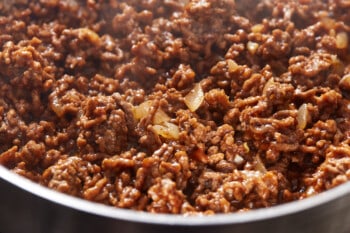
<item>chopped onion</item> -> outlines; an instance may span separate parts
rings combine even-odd
[[[233,161],[236,165],[240,165],[244,162],[244,158],[241,156],[237,154],[236,154]]]
[[[332,55],[331,57],[332,61],[333,72],[339,75],[342,75],[344,73],[345,67],[344,63],[340,60],[338,58],[336,55]]]
[[[133,113],[136,120],[139,120],[147,116],[149,113],[152,106],[152,102],[151,100],[141,103],[140,105],[133,108]]]
[[[233,60],[232,59],[228,59],[227,61],[228,71],[229,73],[233,73],[239,68],[237,63]]]
[[[249,41],[247,44],[247,49],[251,54],[255,54],[259,46],[259,44],[255,42]]]
[[[243,145],[244,148],[247,154],[248,152],[249,154],[250,150],[249,146],[247,142],[244,142]]]
[[[163,110],[159,108],[156,112],[153,118],[153,124],[155,125],[159,125],[165,122],[167,122],[171,120],[171,119]]]
[[[300,129],[305,129],[306,126],[308,121],[309,115],[308,109],[307,108],[307,104],[305,103],[299,107],[297,117],[297,128]]]
[[[256,164],[255,165],[255,169],[260,172],[264,174],[268,171],[267,170],[261,159],[259,155],[256,155],[255,160]]]
[[[336,46],[338,49],[342,49],[347,48],[348,44],[348,36],[346,32],[339,32],[338,34],[337,32],[336,39]]]
[[[184,101],[188,108],[189,108],[191,112],[195,112],[200,106],[202,103],[204,99],[204,94],[201,86],[198,82],[191,91],[184,97]]]
[[[150,100],[148,100],[133,108],[133,114],[135,119],[138,120],[139,120],[149,115],[152,105],[153,107],[153,102]],[[163,122],[167,122],[171,120],[171,119],[162,109],[158,108],[153,117],[153,124],[162,124]]]
[[[152,128],[155,133],[165,138],[170,139],[178,139],[179,137],[179,130],[178,126],[174,124],[169,122],[171,119],[162,109],[158,108],[154,114],[152,124],[153,124]],[[133,110],[134,119],[139,120],[148,116],[153,105],[153,101],[149,100],[144,102],[139,105],[134,107]]]
[[[313,195],[317,194],[317,193],[313,186],[309,186],[306,191],[306,193],[308,197]]]
[[[154,131],[154,132],[163,137],[169,139],[179,139],[179,130],[178,126],[172,123],[168,122],[164,122],[163,125],[155,125],[152,127]]]
[[[51,107],[54,112],[55,112],[58,117],[62,117],[64,114],[64,112],[62,106],[59,102],[59,100],[57,96],[58,95],[54,95],[51,102]]]
[[[254,33],[259,33],[263,31],[264,27],[264,25],[262,24],[256,24],[251,27],[251,31]]]
[[[347,75],[343,76],[339,83],[340,88],[344,90],[350,90],[350,74],[345,74]]]
[[[95,44],[99,44],[101,42],[98,34],[92,30],[88,28],[81,28],[77,29],[74,30],[77,30],[79,39],[85,39],[89,41],[91,43]]]

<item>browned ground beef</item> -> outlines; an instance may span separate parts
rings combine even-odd
[[[350,48],[349,44],[350,22],[350,5],[348,0],[241,0],[146,0],[0,0],[0,163],[15,172],[52,189],[89,200],[118,207],[160,213],[184,214],[233,212],[265,207],[305,198],[327,190],[350,179]]]

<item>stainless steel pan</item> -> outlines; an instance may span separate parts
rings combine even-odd
[[[236,233],[260,232],[267,233],[345,233],[350,232],[350,182],[318,195],[307,199],[264,209],[254,210],[243,213],[237,213],[209,216],[189,216],[153,214],[115,208],[83,200],[53,191],[39,185],[17,175],[0,166],[0,233],[90,233],[116,233],[120,232],[139,233],[171,232],[212,233]]]

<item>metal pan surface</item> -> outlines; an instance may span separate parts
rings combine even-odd
[[[159,232],[190,232],[197,233],[215,232],[219,233],[234,232],[244,233],[253,232],[267,232],[306,233],[310,232],[327,233],[344,233],[350,231],[350,182],[315,196],[303,200],[264,209],[254,210],[242,213],[222,214],[211,216],[188,216],[157,214],[153,214],[115,208],[83,200],[50,190],[17,175],[0,166],[0,233],[58,233],[62,232],[69,233],[82,232],[86,233],[95,232],[115,233],[122,232],[138,233]]]

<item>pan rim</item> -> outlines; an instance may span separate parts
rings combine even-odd
[[[205,215],[188,215],[158,214],[119,208],[97,203],[55,191],[34,182],[15,173],[0,165],[0,178],[22,190],[32,194],[37,197],[44,199],[53,203],[90,214],[117,220],[149,224],[183,226],[207,226],[224,225],[241,224],[267,220],[298,213],[308,209],[317,207],[342,197],[346,195],[350,195],[350,182],[347,182],[324,192],[308,198],[266,208],[257,209],[244,212],[229,213],[225,214]]]

